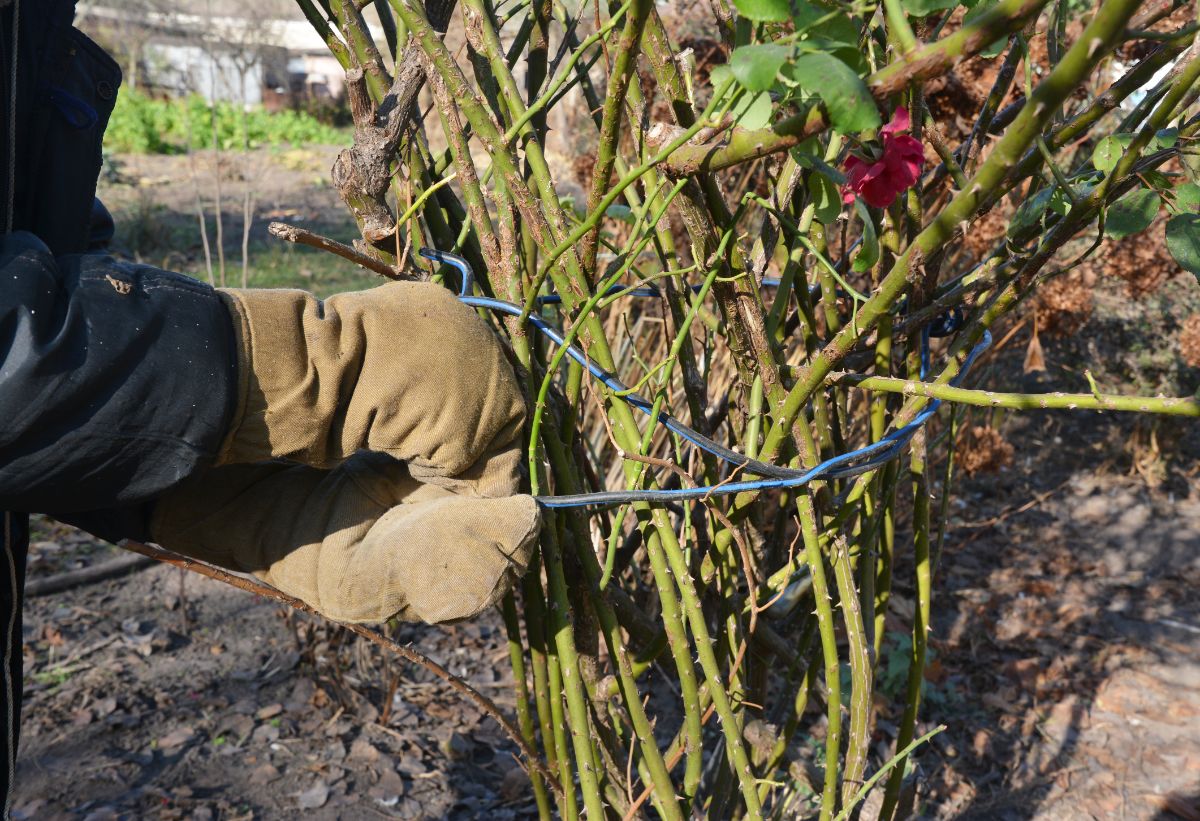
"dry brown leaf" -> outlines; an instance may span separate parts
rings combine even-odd
[[[1037,372],[1045,372],[1047,369],[1045,363],[1043,351],[1036,329],[1036,322],[1035,329],[1028,345],[1025,357],[1023,369],[1025,374]]]

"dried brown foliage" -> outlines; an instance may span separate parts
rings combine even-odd
[[[1150,26],[1149,30],[1159,32],[1168,32],[1179,29],[1194,20],[1195,9],[1189,4],[1184,4],[1161,20]],[[1147,56],[1159,46],[1159,42],[1151,39],[1135,39],[1126,42],[1116,51],[1120,58],[1128,62],[1134,62]]]
[[[972,259],[981,260],[989,253],[1004,236],[1008,225],[1007,209],[999,206],[970,224],[963,235],[962,244]]]
[[[1148,230],[1117,241],[1108,240],[1090,262],[1090,266],[1109,276],[1117,277],[1125,281],[1128,295],[1136,300],[1155,292],[1166,282],[1180,272],[1180,268],[1170,255],[1165,244],[1165,219],[1158,219]]]
[[[1014,448],[998,430],[990,426],[974,425],[963,429],[958,438],[955,455],[957,465],[970,477],[977,474],[995,472],[1012,463]]]
[[[1178,336],[1178,340],[1180,355],[1187,364],[1196,368],[1200,368],[1200,313],[1192,315],[1185,320]]]
[[[1038,289],[1035,309],[1038,329],[1042,332],[1054,336],[1068,336],[1077,332],[1086,324],[1091,315],[1093,306],[1092,293],[1094,278],[1082,271],[1076,271],[1053,279]]]
[[[960,139],[970,133],[974,119],[991,89],[998,71],[998,62],[976,56],[964,61],[945,74],[929,81],[925,87],[926,101],[934,121],[946,136]]]
[[[582,186],[586,186],[590,185],[593,171],[596,161],[595,155],[591,153],[580,153],[572,162],[573,170],[576,181]]]

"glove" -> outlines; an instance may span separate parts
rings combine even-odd
[[[158,502],[151,525],[153,540],[172,550],[256,575],[335,620],[378,621],[395,616],[434,622],[468,618],[491,606],[525,569],[538,528],[538,508],[533,497],[519,494],[521,454],[518,444],[525,404],[497,337],[473,312],[442,287],[420,283],[392,283],[371,290],[337,295],[322,303],[303,291],[233,290],[221,292],[234,318],[241,381],[237,409],[214,468],[179,487]]]
[[[470,618],[493,606],[524,572],[538,528],[540,510],[529,495],[489,499],[458,493],[413,479],[404,464],[383,454],[360,452],[332,471],[279,462],[216,468],[186,483],[157,503],[150,526],[154,540],[168,548],[234,570],[253,573],[273,587],[302,600],[329,618],[345,622],[382,622],[392,617],[434,623]]]
[[[510,495],[518,491],[521,454],[516,445],[526,410],[515,376],[493,331],[447,290],[433,284],[395,282],[365,291],[340,294],[322,302],[306,292],[287,290],[229,290],[221,292],[235,318],[242,384],[232,428],[219,457],[220,465],[284,458],[319,468],[332,468],[360,449],[386,453],[408,463],[414,477],[450,488],[490,497]]]

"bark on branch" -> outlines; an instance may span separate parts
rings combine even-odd
[[[391,179],[391,166],[409,123],[414,118],[416,102],[426,76],[420,57],[423,49],[414,37],[408,44],[398,59],[392,84],[377,107],[372,103],[363,69],[358,67],[346,71],[348,97],[355,126],[353,145],[339,153],[332,168],[332,180],[340,195],[359,223],[364,239],[372,243],[381,243],[397,231],[395,216],[385,199]],[[425,6],[431,24],[438,32],[444,32],[457,0],[429,0]]]

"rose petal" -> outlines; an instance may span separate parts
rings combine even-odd
[[[870,205],[877,208],[887,208],[895,199],[899,191],[891,180],[882,177],[871,181],[862,187],[860,193],[864,200]]]
[[[908,112],[906,108],[902,106],[896,109],[890,122],[881,129],[883,135],[893,135],[908,131],[911,127],[911,120]]]
[[[886,164],[881,160],[871,163],[861,162],[857,167],[850,172],[850,178],[854,180],[853,184],[857,187],[861,187],[861,185],[886,173],[887,169]]]
[[[911,127],[911,121],[907,108],[897,107],[889,123],[882,128],[883,157],[878,161],[869,162],[856,155],[849,156],[844,163],[847,178],[843,193],[843,202],[850,203],[857,194],[873,207],[886,208],[895,200],[896,196],[916,183],[924,163],[924,150],[920,141],[905,132]]]
[[[847,204],[853,202],[855,194],[861,192],[863,186],[872,180],[886,173],[886,166],[882,161],[870,163],[856,156],[852,155],[843,163],[847,173],[847,182],[843,192],[843,202]]]
[[[914,153],[919,156],[923,156],[923,149],[920,141],[908,134],[901,134],[892,136],[885,140],[885,150],[890,149],[907,153]]]
[[[920,141],[908,135],[899,135],[885,140],[885,154],[889,152],[900,154],[908,158],[919,160],[923,162],[924,156],[924,150]]]
[[[898,192],[909,188],[918,180],[920,171],[920,164],[898,152],[887,152],[884,159],[887,169],[886,177],[891,186]]]

